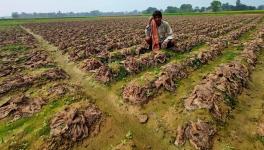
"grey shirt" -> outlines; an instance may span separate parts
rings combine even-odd
[[[158,28],[159,40],[162,44],[163,41],[167,41],[170,40],[174,38],[173,36],[173,32],[171,27],[170,27],[169,23],[163,20],[162,19],[161,24]],[[151,26],[149,25],[147,25],[145,31],[146,36],[151,36]]]

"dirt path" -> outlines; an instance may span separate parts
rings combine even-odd
[[[74,62],[69,62],[67,55],[62,55],[60,51],[54,46],[50,44],[46,41],[40,36],[35,34],[30,30],[26,28],[21,26],[21,28],[35,37],[39,43],[40,47],[41,48],[47,51],[57,64],[69,74],[71,78],[71,82],[82,86],[86,94],[92,98],[101,110],[108,114],[107,121],[103,126],[102,131],[95,139],[85,141],[84,144],[89,144],[89,147],[96,149],[109,148],[111,144],[118,144],[125,136],[127,132],[131,131],[133,135],[133,140],[137,146],[142,148],[150,146],[155,147],[155,149],[170,149],[168,143],[162,140],[162,136],[156,135],[154,130],[140,124],[133,115],[126,113],[125,108],[119,107],[115,102],[120,98],[111,91],[104,85],[94,81],[90,74],[84,72],[80,70]],[[140,140],[144,138],[144,141]],[[79,146],[80,149],[83,146]],[[105,133],[106,135],[102,135]]]

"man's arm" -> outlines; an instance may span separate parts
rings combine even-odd
[[[166,38],[164,41],[164,42],[168,42],[168,41],[173,39],[174,38],[172,29],[168,23],[166,25],[167,27],[166,28],[167,32],[166,30],[168,36]]]
[[[173,37],[173,33],[172,29],[168,23],[165,23],[166,32],[167,36],[165,40],[163,42],[161,46],[161,48],[165,49],[168,45],[169,40],[171,40],[175,37]]]

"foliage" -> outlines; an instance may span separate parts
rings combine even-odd
[[[147,9],[142,12],[143,13],[148,14],[152,14],[154,11],[159,10],[157,8],[153,7],[148,7]]]
[[[221,10],[221,6],[222,6],[221,2],[217,0],[214,0],[211,4],[212,11],[215,12],[216,12]]]
[[[258,5],[258,10],[264,10],[264,5],[260,5],[259,7]]]
[[[140,13],[140,12],[136,10],[128,12],[103,12],[96,10],[92,10],[94,11],[86,12],[66,12],[64,13],[60,11],[56,12],[40,13],[35,13],[37,12],[32,13],[28,13],[22,12],[23,13],[13,12],[11,16],[13,19],[22,18],[57,18],[74,17],[82,17],[99,16],[114,16],[131,15],[139,15]]]
[[[180,6],[180,10],[183,12],[192,12],[193,10],[192,5],[190,4],[183,4]]]
[[[231,5],[228,3],[223,4],[222,7],[223,10],[227,10],[229,11],[232,10],[230,11],[235,10],[235,11],[242,10],[254,10],[258,9],[254,6],[249,6],[242,3],[240,2],[242,1],[238,0],[236,2],[236,6]],[[261,10],[260,8],[259,10]]]
[[[169,6],[165,9],[165,13],[173,13],[180,12],[180,9],[176,7],[170,6]]]

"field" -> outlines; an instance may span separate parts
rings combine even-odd
[[[53,19],[17,20],[0,20],[0,149],[65,149],[118,150],[151,149],[155,150],[196,149],[232,150],[239,149],[253,149],[260,150],[264,149],[264,94],[264,62],[264,14],[244,14],[226,15],[177,16],[169,15],[163,18],[170,23],[174,32],[176,44],[174,49],[163,49],[158,53],[153,53],[144,42],[144,31],[148,18],[144,16]]]

